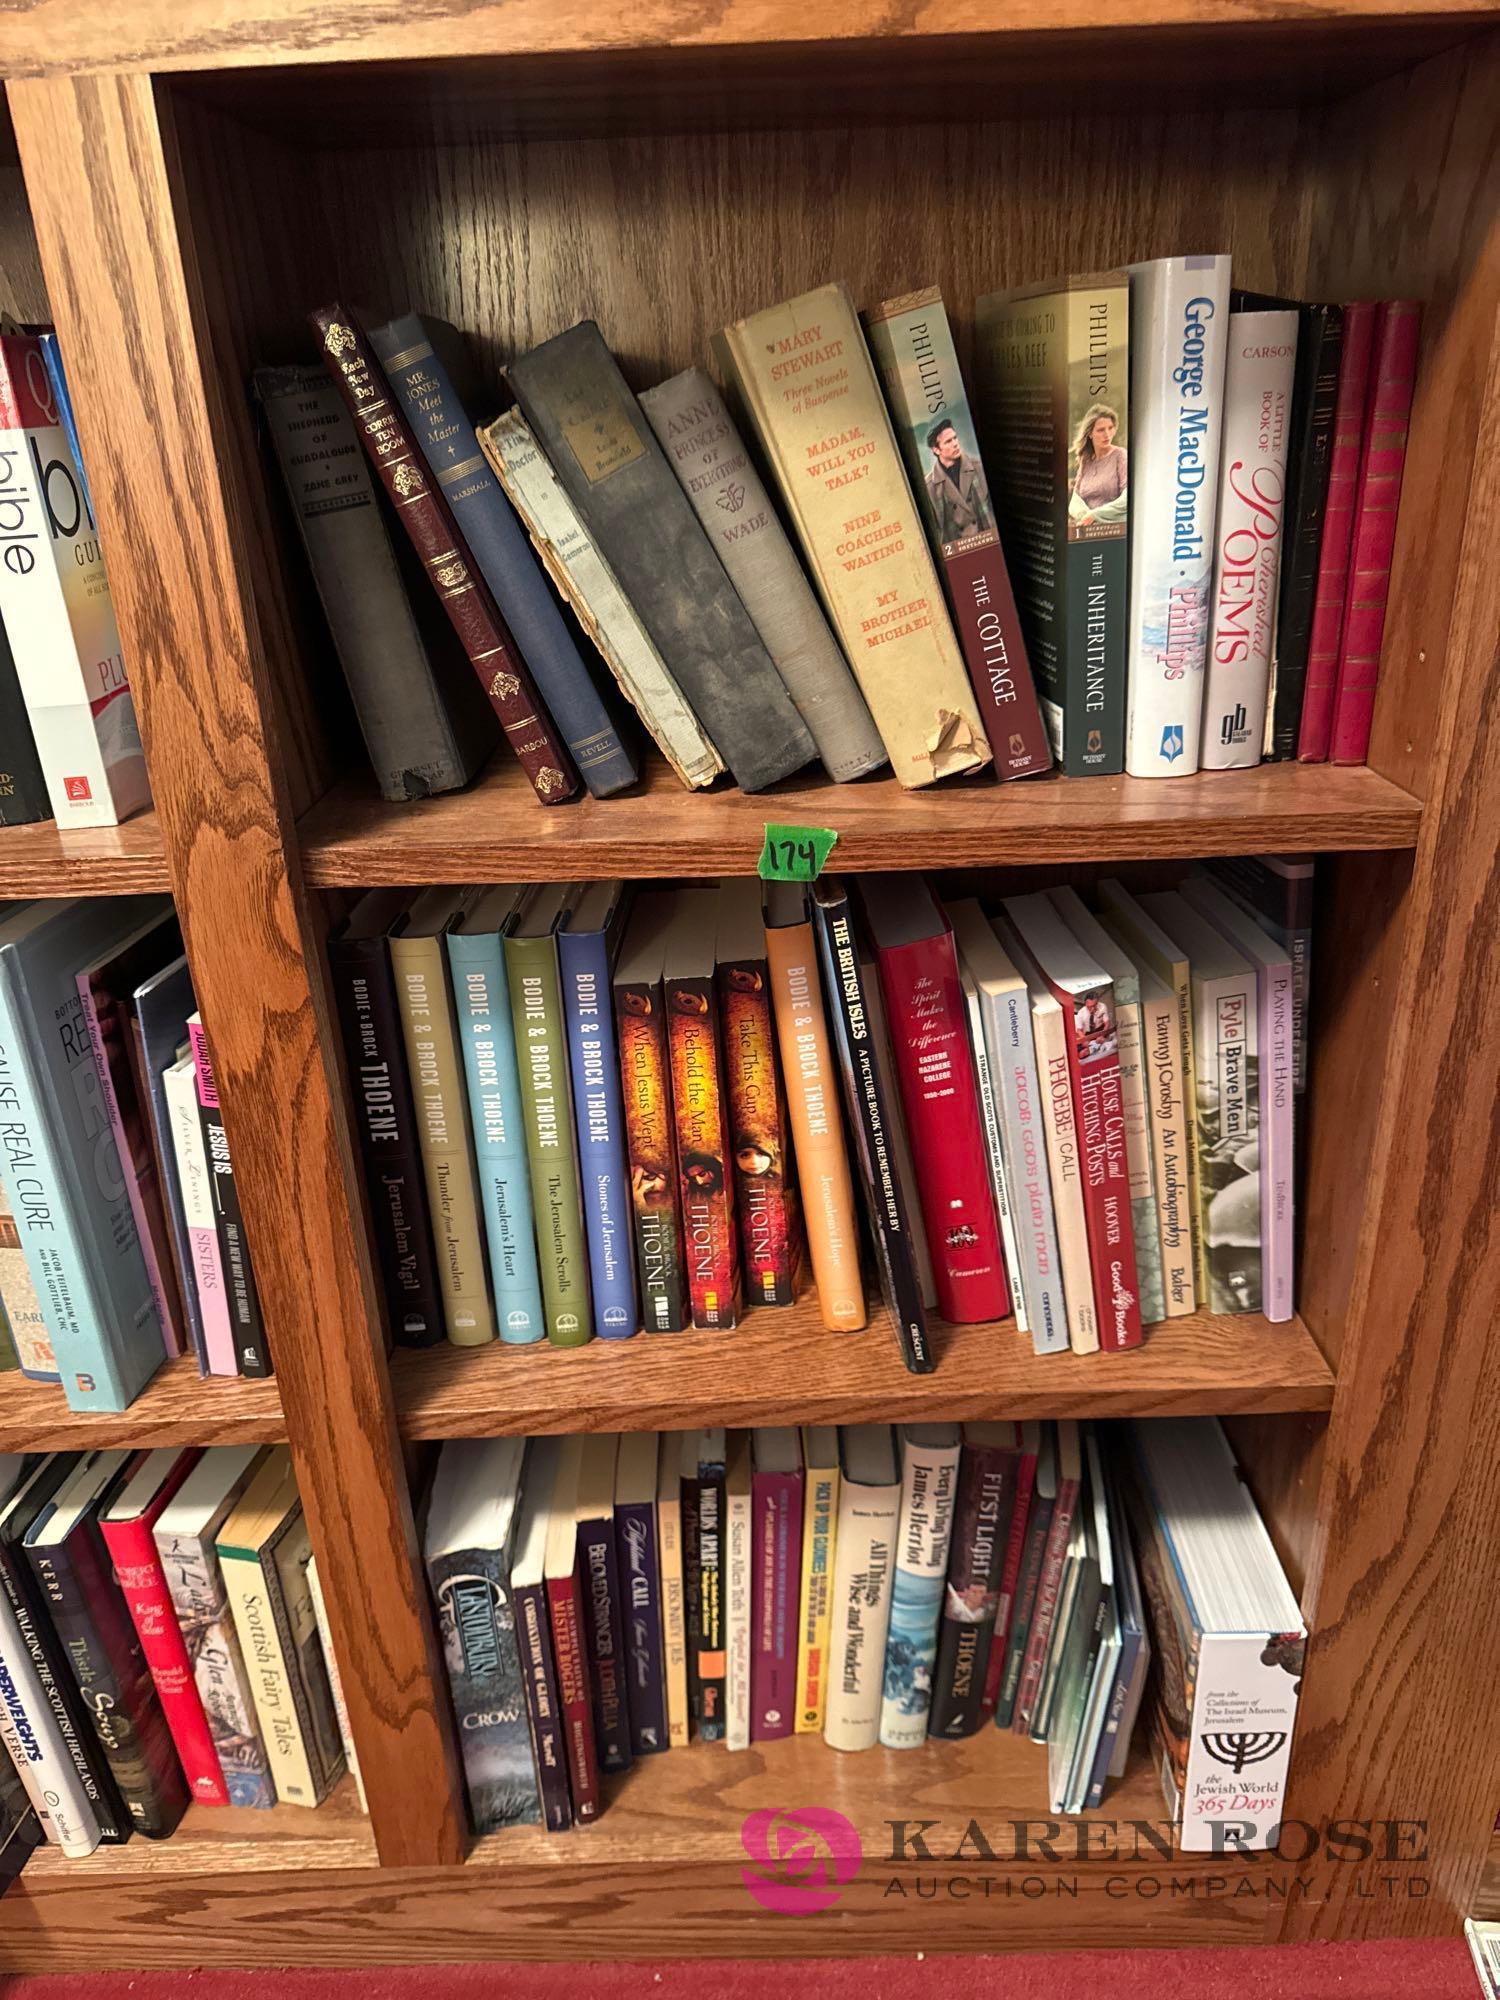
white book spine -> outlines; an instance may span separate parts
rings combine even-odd
[[[1304,1648],[1299,1634],[1207,1633],[1199,1640],[1184,1789],[1180,1801],[1180,1847],[1185,1852],[1240,1852],[1275,1847],[1282,1816]]]
[[[1066,1308],[1069,1343],[1074,1353],[1098,1353],[1100,1344],[1084,1203],[1080,1147],[1066,1049],[1067,1028],[1060,1008],[1049,995],[1033,1004],[1032,1019],[1039,1077],[1043,1127],[1046,1137],[1060,1269]]]
[[[327,1672],[336,1717],[346,1759],[357,1789],[361,1810],[368,1815],[368,1805],[349,1720],[348,1711],[330,1631],[315,1558],[308,1564],[306,1576]]]
[[[925,1742],[932,1695],[932,1681],[959,1473],[960,1444],[929,1446],[904,1433],[902,1486],[894,1578],[883,1675],[878,1741],[889,1749],[917,1748]]]
[[[874,1747],[879,1737],[884,1663],[889,1624],[901,1487],[867,1487],[844,1480],[841,1484],[831,1621],[830,1670],[824,1738],[836,1750],[858,1751]]]
[[[750,1748],[751,1692],[751,1644],[753,1573],[752,1546],[753,1522],[752,1490],[748,1479],[740,1484],[731,1480],[726,1489],[726,1526],[727,1568],[725,1597],[726,1615],[726,1712],[725,1741],[730,1752]]]
[[[1029,1000],[1023,988],[1017,987],[989,998],[986,1018],[1002,1141],[1008,1170],[1018,1256],[1023,1275],[1033,1349],[1038,1354],[1068,1350],[1069,1342],[1066,1305],[1061,1275]]]
[[[1191,774],[1199,768],[1204,666],[1209,618],[1231,263],[1227,256],[1158,259],[1130,268],[1131,320],[1131,541],[1127,678],[1126,769],[1131,775],[1149,777]]]
[[[1254,972],[1193,981],[1200,1201],[1204,1253],[1208,1278],[1207,1310],[1217,1313],[1259,1312],[1262,1306],[1261,1211],[1258,1147],[1259,1105],[1254,1083],[1257,1058],[1257,992]]]
[[[1238,312],[1230,315],[1220,476],[1216,520],[1216,558],[1205,678],[1202,765],[1210,769],[1249,768],[1260,761],[1266,722],[1282,542],[1292,390],[1297,344],[1297,313],[1289,311]]]
[[[94,1851],[100,1840],[99,1824],[71,1756],[60,1735],[11,1606],[0,1597],[0,1700],[5,1720],[5,1742],[46,1835],[68,1858],[80,1858]]]
[[[984,1003],[979,991],[965,974],[963,983],[981,1114],[991,1178],[1001,1229],[1003,1253],[1017,1327],[1024,1332],[1030,1330],[1029,1310],[1012,1206],[1009,1169],[1005,1154],[984,1023]]]

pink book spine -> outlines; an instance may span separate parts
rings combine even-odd
[[[228,1805],[228,1791],[153,1537],[154,1522],[181,1479],[176,1477],[157,1497],[148,1513],[131,1520],[100,1523],[133,1622],[194,1802],[210,1805]],[[184,1477],[199,1454],[188,1453],[180,1475]]]
[[[195,1068],[186,1073],[186,1085],[180,1085],[174,1073],[168,1073],[167,1088],[180,1189],[193,1266],[191,1275],[199,1302],[208,1372],[212,1375],[238,1376],[239,1367],[203,1142]]]
[[[1016,1734],[1029,1735],[1034,1711],[1041,1686],[1071,1530],[1079,1495],[1077,1480],[1060,1481],[1037,1590],[1036,1603],[1022,1667],[1012,1726]]]
[[[752,1483],[752,1590],[751,1734],[753,1742],[791,1736],[795,1723],[799,1593],[801,1573],[802,1479],[801,1473],[755,1472]]]
[[[1325,761],[1328,754],[1335,698],[1360,459],[1367,409],[1367,395],[1378,306],[1372,302],[1356,302],[1345,307],[1343,348],[1335,410],[1328,485],[1308,653],[1308,661],[1298,745],[1299,761]]]
[[[1384,304],[1376,337],[1369,405],[1370,413],[1362,453],[1329,758],[1340,764],[1363,763],[1367,755],[1378,676],[1420,338],[1421,305],[1407,300]]]
[[[1294,1268],[1294,1131],[1292,966],[1289,957],[1257,967],[1258,1007],[1258,1092],[1259,1096],[1261,1225],[1263,1242],[1263,1312],[1271,1322],[1287,1322],[1293,1318]]]

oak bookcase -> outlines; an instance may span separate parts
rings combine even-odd
[[[469,1957],[831,1953],[1446,1933],[1477,1895],[1500,1786],[1500,1511],[1496,1073],[1500,1073],[1500,563],[1500,217],[1495,164],[1500,9],[1425,0],[940,0],[878,12],[857,0],[436,0],[421,8],[268,0],[247,14],[203,0],[27,0],[0,28],[0,307],[60,326],[153,774],[156,812],[108,834],[0,831],[0,895],[174,893],[212,1036],[277,1370],[274,1383],[209,1383],[170,1367],[124,1417],[70,1417],[47,1390],[0,1384],[5,1447],[288,1438],[296,1458],[370,1800],[365,1821],[344,1789],[320,1812],[191,1813],[177,1836],[63,1864],[41,1851],[0,1906],[0,1967],[339,1964]],[[311,353],[300,315],[328,297],[435,310],[476,333],[488,365],[592,313],[638,386],[697,359],[728,318],[837,275],[866,300],[936,280],[965,326],[977,290],[1187,248],[1230,249],[1242,282],[1302,296],[1419,295],[1428,307],[1370,768],[1284,767],[1163,783],[1058,780],[900,796],[890,784],[691,799],[656,780],[632,798],[543,812],[499,765],[471,792],[400,811],[377,802],[252,430],[250,366]],[[1321,853],[1299,1319],[1288,1327],[1202,1317],[1159,1330],[1139,1355],[1036,1363],[1004,1329],[955,1330],[935,1376],[908,1378],[879,1332],[843,1345],[805,1307],[734,1333],[584,1350],[385,1355],[321,942],[346,892],[371,884],[752,870],[765,816],[836,826],[842,868],[1086,866],[1273,849]],[[1067,1825],[1058,1858],[962,1865],[987,1891],[917,1893],[950,1870],[888,1857],[890,1819],[934,1818],[946,1837],[1046,1818],[1041,1757],[1007,1736],[844,1760],[803,1738],[732,1758],[713,1746],[646,1761],[598,1826],[558,1839],[530,1829],[471,1843],[409,1501],[422,1440],[500,1431],[851,1418],[1169,1412],[1226,1416],[1314,1631],[1293,1766],[1291,1816],[1426,1823],[1367,1860],[1118,1862],[1104,1826]],[[751,1807],[838,1806],[861,1828],[867,1863],[836,1909],[806,1918],[763,1912],[742,1889],[739,1821]],[[1100,1820],[1161,1817],[1150,1756],[1142,1749]]]

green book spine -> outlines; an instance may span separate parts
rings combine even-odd
[[[504,945],[538,1246],[543,1305],[549,1341],[562,1346],[584,1345],[591,1337],[586,1244],[575,1146],[565,1029],[555,939],[551,937],[505,937]]]

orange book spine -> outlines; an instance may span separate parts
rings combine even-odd
[[[809,923],[766,928],[766,941],[774,1010],[807,1237],[823,1323],[829,1330],[858,1330],[866,1325],[852,1187],[839,1107],[839,1087],[824,1013],[815,939]]]

